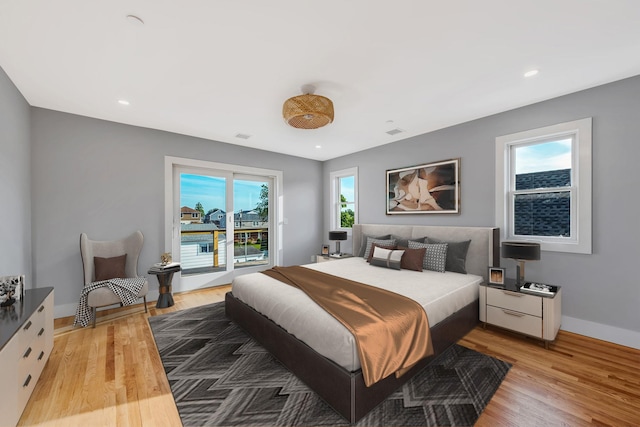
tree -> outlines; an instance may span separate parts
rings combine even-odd
[[[340,226],[343,228],[352,228],[354,223],[354,218],[355,214],[352,209],[348,209],[344,210],[347,206],[347,200],[345,196],[341,194],[340,196],[341,206],[341,217]]]
[[[204,209],[201,203],[199,202],[198,201],[195,207],[195,210],[199,211],[201,213],[201,217],[204,219],[205,214]]]
[[[261,186],[259,202],[257,204],[255,209],[262,221],[268,221],[269,190],[267,184],[262,184]]]

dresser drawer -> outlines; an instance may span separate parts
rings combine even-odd
[[[487,306],[487,322],[494,325],[539,338],[542,338],[543,324],[542,318],[509,309],[491,306]]]
[[[502,308],[506,308],[512,311],[528,314],[533,316],[542,317],[542,297],[539,296],[513,292],[503,290],[489,287],[487,290],[487,305]]]

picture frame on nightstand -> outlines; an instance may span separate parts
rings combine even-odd
[[[330,246],[328,245],[322,245],[321,255],[329,255],[330,250]]]
[[[489,267],[488,272],[489,284],[494,285],[501,286],[505,286],[505,277],[506,269],[497,267]]]

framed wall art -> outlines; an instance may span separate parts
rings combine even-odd
[[[386,171],[387,189],[387,204],[386,215],[407,214],[460,214],[460,159],[458,158]]]

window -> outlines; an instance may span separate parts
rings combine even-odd
[[[354,223],[358,223],[357,182],[357,168],[352,168],[330,173],[331,186],[331,199],[332,203],[331,214],[331,228],[334,230],[347,230],[349,233]]]
[[[496,223],[501,229],[502,240],[531,240],[540,242],[542,250],[591,254],[591,118],[588,118],[496,138]]]

